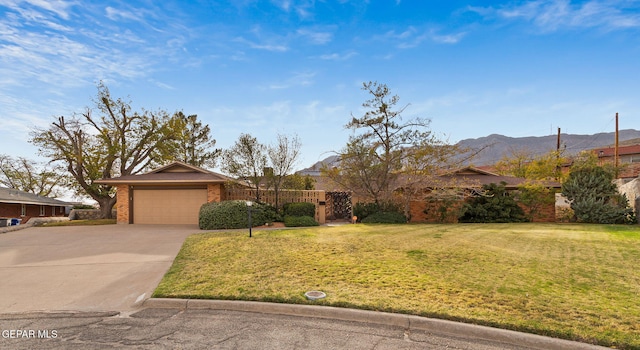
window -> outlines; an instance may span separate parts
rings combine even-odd
[[[45,216],[45,207],[46,206],[42,205],[40,207],[40,216]]]
[[[21,215],[22,217],[26,216],[26,206],[27,205],[23,204],[21,206]]]

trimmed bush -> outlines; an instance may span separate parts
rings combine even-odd
[[[288,203],[284,205],[284,216],[304,216],[315,217],[316,207],[315,209],[315,204],[311,203],[303,202],[297,202],[293,203]]]
[[[378,212],[369,215],[360,222],[365,223],[377,223],[394,224],[398,224],[405,223],[408,221],[404,215],[397,212]]]
[[[287,227],[296,227],[315,226],[319,226],[319,223],[315,221],[313,217],[309,216],[285,216],[284,221],[284,225]]]
[[[199,227],[204,230],[219,229],[231,229],[248,227],[248,208],[245,201],[237,200],[232,201],[227,201],[202,204],[199,215]],[[254,203],[252,209],[252,226],[262,226],[267,222],[271,222],[271,212],[275,212],[275,210],[271,210],[269,205]]]
[[[366,203],[361,203],[359,202],[354,205],[353,210],[353,215],[358,217],[358,222],[363,222],[364,219],[373,214],[378,213],[396,213],[402,216],[402,210],[400,205],[392,202]]]

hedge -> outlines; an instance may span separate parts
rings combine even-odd
[[[363,203],[359,202],[354,205],[353,210],[353,215],[357,217],[358,222],[365,222],[364,219],[371,215],[379,213],[396,213],[404,217],[402,213],[402,209],[400,205],[396,203],[388,201],[376,203],[372,202],[368,203]]]
[[[395,212],[379,212],[368,215],[360,222],[365,223],[380,223],[393,224],[406,223],[407,221],[406,217],[402,214]]]
[[[245,201],[239,200],[228,201],[207,203],[201,206],[199,216],[199,227],[204,230],[219,229],[231,229],[248,227],[248,208]],[[252,226],[259,226],[263,225],[274,220],[275,210],[269,205],[258,203],[254,203],[252,207]]]
[[[304,216],[315,217],[316,208],[315,204],[306,202],[297,202],[293,203],[288,203],[284,205],[284,216]]]
[[[319,226],[319,223],[315,221],[313,217],[309,216],[285,216],[284,221],[284,225],[287,227],[294,227],[315,226]]]

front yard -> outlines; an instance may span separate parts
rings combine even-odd
[[[156,290],[155,297],[230,299],[322,304],[419,315],[474,323],[629,349],[640,348],[640,226],[534,224],[385,225],[358,225],[288,230],[254,231],[253,239],[243,232],[215,232],[194,235],[188,238],[173,265]],[[328,297],[314,302],[305,300],[304,293],[311,290],[323,290]]]

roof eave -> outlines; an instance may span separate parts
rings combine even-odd
[[[150,184],[154,185],[167,184],[206,184],[222,184],[228,182],[228,180],[130,180],[108,179],[94,181],[94,183],[100,184],[111,185],[120,185],[124,184],[131,185],[137,185]]]

